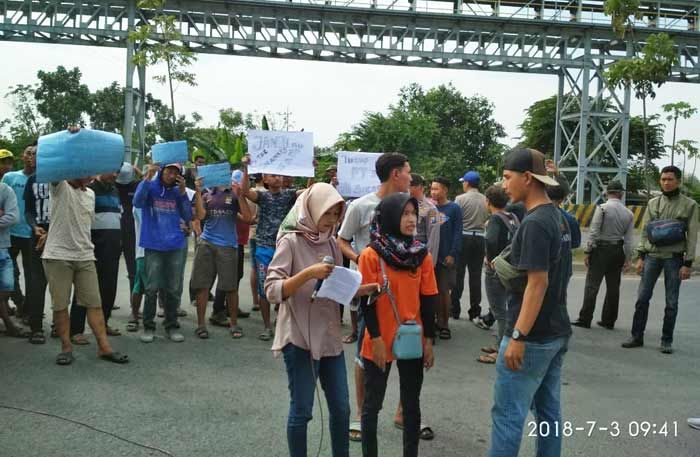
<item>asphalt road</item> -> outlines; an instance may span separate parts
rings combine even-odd
[[[204,341],[194,337],[193,307],[184,304],[190,315],[182,321],[187,340],[180,345],[160,338],[150,345],[141,344],[135,334],[111,338],[114,347],[129,354],[132,363],[118,367],[95,358],[95,344],[76,348],[77,361],[69,368],[53,364],[60,344],[51,338],[45,346],[33,346],[23,341],[0,336],[0,404],[56,414],[85,423],[136,442],[161,448],[175,456],[286,456],[286,415],[289,400],[283,361],[273,358],[268,344],[254,338],[262,328],[259,313],[242,322],[246,337],[234,342],[224,329],[213,328],[211,339]],[[674,354],[670,356],[657,352],[664,298],[659,283],[650,314],[645,348],[624,351],[619,344],[628,336],[638,280],[633,277],[623,280],[621,315],[615,331],[575,329],[565,361],[562,392],[564,419],[574,427],[586,428],[564,439],[564,456],[700,457],[700,433],[686,426],[686,417],[700,414],[700,280],[692,279],[682,286]],[[491,332],[480,330],[465,320],[453,322],[453,339],[436,346],[436,366],[426,375],[422,398],[423,417],[437,433],[434,442],[421,442],[421,456],[459,457],[485,455],[489,444],[494,367],[475,363],[479,348],[494,341]],[[0,457],[51,456],[130,456],[165,455],[64,420],[0,408]],[[390,381],[379,431],[381,456],[401,456],[401,435],[391,422],[398,399],[398,379],[395,373]],[[127,281],[123,279],[119,291],[120,310],[115,311],[113,324],[124,330],[127,318]],[[576,317],[582,296],[583,277],[577,272],[570,288],[570,314]],[[318,408],[309,428],[309,455],[314,456],[322,433]],[[520,455],[534,455],[534,441],[527,426]],[[250,309],[251,299],[245,278],[241,301],[243,308]],[[642,422],[656,424],[657,433],[644,434],[636,428]],[[619,437],[598,429],[614,422],[620,425]],[[322,456],[330,456],[327,425],[323,433]],[[361,456],[360,444],[351,443],[351,456]],[[348,348],[346,359],[350,373],[354,349]],[[668,436],[658,435],[663,423],[668,423]]]

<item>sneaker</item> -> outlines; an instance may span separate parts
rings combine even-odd
[[[672,354],[673,352],[672,343],[670,342],[666,342],[662,341],[659,349],[661,353],[666,354]]]
[[[174,329],[170,330],[166,330],[166,333],[169,339],[173,342],[183,342],[185,339],[184,335],[182,335],[177,329]]]
[[[642,347],[644,344],[643,340],[633,337],[632,337],[620,345],[624,348],[631,348]]]
[[[700,430],[700,417],[698,418],[689,418],[687,421],[688,425],[692,428],[699,430]]]
[[[185,317],[189,314],[187,312],[182,309],[183,308],[178,307],[177,312],[177,316],[180,317]]]
[[[590,323],[587,323],[580,320],[575,320],[577,321],[571,322],[571,325],[582,328],[588,329],[592,328],[591,327]]]
[[[146,343],[152,343],[154,340],[155,335],[155,331],[152,329],[145,329],[143,333],[140,337],[141,342]]]

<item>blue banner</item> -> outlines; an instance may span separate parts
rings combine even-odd
[[[151,149],[151,153],[153,162],[164,166],[169,164],[176,163],[184,164],[188,159],[187,141],[178,141],[154,144]]]
[[[38,183],[46,183],[88,177],[111,172],[119,172],[124,158],[124,143],[121,135],[95,130],[82,129],[75,133],[71,133],[65,130],[40,137],[38,141],[38,146],[36,158],[36,178]]]
[[[202,188],[211,188],[221,186],[230,187],[231,185],[232,176],[229,163],[227,162],[200,166],[197,167],[197,177],[202,179]]]

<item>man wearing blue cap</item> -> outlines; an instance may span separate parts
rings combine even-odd
[[[489,218],[485,196],[479,192],[480,176],[477,171],[468,171],[460,180],[463,186],[464,193],[456,197],[455,201],[461,209],[462,215],[462,242],[457,264],[457,278],[456,285],[451,296],[451,314],[454,319],[459,319],[461,312],[461,298],[464,288],[465,275],[468,269],[469,277],[469,295],[470,307],[468,312],[469,320],[474,321],[481,316],[481,280],[485,251],[485,244],[484,233],[485,225]]]

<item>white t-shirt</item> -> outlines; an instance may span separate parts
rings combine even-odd
[[[348,206],[342,225],[338,234],[340,238],[349,241],[353,241],[354,248],[358,254],[368,246],[370,242],[370,238],[369,227],[376,207],[382,201],[376,193],[370,193],[351,202]]]
[[[89,187],[84,190],[76,189],[69,185],[67,181],[61,181],[49,186],[51,206],[51,221],[45,246],[42,257],[43,259],[76,261],[84,261],[95,260],[94,251],[94,246],[91,239],[91,227],[95,212],[95,194]]]
[[[135,258],[137,259],[145,257],[145,249],[140,246],[141,230],[142,209],[134,207],[132,210],[134,217],[135,239]]]

